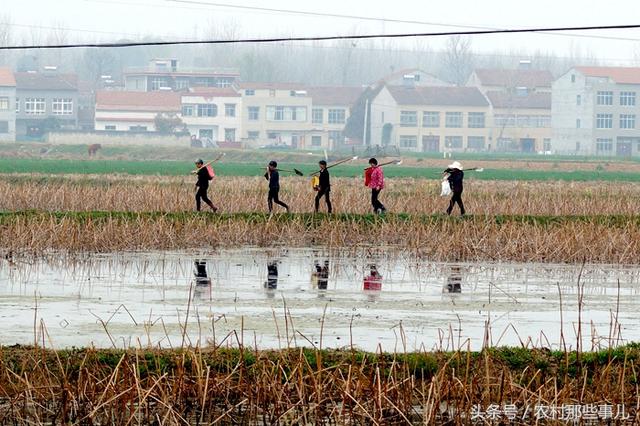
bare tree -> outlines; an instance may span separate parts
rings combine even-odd
[[[471,49],[471,40],[457,35],[447,39],[444,61],[444,71],[448,77],[448,80],[460,86],[465,84],[466,80],[474,68],[474,56]]]
[[[4,15],[0,15],[0,46],[9,46],[12,40],[12,35],[11,30],[12,20],[10,15],[6,14]],[[7,51],[0,51],[0,64],[4,65],[8,64],[8,59],[9,57]]]

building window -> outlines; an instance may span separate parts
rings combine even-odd
[[[322,140],[321,136],[312,136],[311,141],[311,145],[314,147],[319,147],[323,144],[321,142]]]
[[[134,132],[146,132],[147,130],[147,126],[135,125],[136,126],[131,126],[129,127],[129,131]]]
[[[9,133],[9,122],[7,121],[0,121],[0,134],[4,134]]]
[[[266,115],[267,113],[267,121],[307,122],[307,107],[281,106],[267,106]]]
[[[55,115],[73,115],[73,100],[70,98],[54,98],[52,101],[52,113]]]
[[[445,147],[448,148],[459,149],[463,147],[463,140],[462,136],[445,136]]]
[[[245,91],[245,96],[254,96],[255,94],[255,90],[253,89],[248,89],[246,90]]]
[[[186,117],[190,117],[194,115],[194,105],[190,105],[186,104],[182,106],[182,116]]]
[[[400,126],[403,127],[416,127],[417,125],[417,112],[413,111],[401,111],[400,114]]]
[[[471,128],[484,128],[485,126],[485,113],[483,112],[472,112],[468,113],[468,127]]]
[[[274,89],[270,89],[269,92],[269,96],[271,97],[275,97],[276,95],[276,90]]]
[[[179,78],[177,79],[176,80],[176,89],[180,90],[183,89],[188,89],[189,87],[189,80],[184,78]]]
[[[544,138],[543,141],[543,148],[544,152],[551,152],[552,149],[551,140],[550,138]]]
[[[116,126],[114,125],[105,125],[105,126],[104,130],[107,131],[114,131],[116,130]]]
[[[225,128],[225,142],[235,142],[235,138],[236,130],[235,128]]]
[[[581,127],[581,121],[580,119],[576,119],[576,129],[580,129]]]
[[[576,80],[576,78],[575,74],[572,74],[571,77],[571,81],[573,84]]]
[[[15,106],[15,112],[18,113],[20,112],[20,98],[16,97]]]
[[[620,129],[635,129],[635,120],[636,116],[633,114],[621,114],[620,117]]]
[[[483,136],[469,136],[467,139],[467,148],[475,150],[484,150],[485,148],[485,137]]]
[[[601,154],[608,154],[612,152],[613,150],[613,140],[609,138],[597,138],[596,141],[596,153]]]
[[[25,113],[31,115],[41,115],[45,114],[46,110],[46,104],[44,98],[26,98],[25,103]]]
[[[416,148],[417,146],[417,136],[400,135],[399,140],[399,146],[402,148]]]
[[[165,87],[169,87],[169,86],[165,78],[161,77],[152,77],[151,80],[151,90],[154,91],[161,90],[159,89]]]
[[[427,136],[422,136],[423,151],[428,152],[439,152],[440,150],[440,136],[429,135]]]
[[[344,109],[329,109],[328,112],[328,123],[331,124],[343,124],[345,123],[345,119],[346,113]]]
[[[463,116],[462,112],[446,112],[445,119],[445,127],[450,128],[461,128],[463,124]]]
[[[576,105],[579,106],[581,105],[581,95],[576,95]]]
[[[597,94],[596,101],[597,105],[613,105],[613,92],[611,91],[598,91]]]
[[[248,131],[247,137],[251,140],[257,140],[259,137],[259,131]]]
[[[440,113],[436,111],[424,111],[423,114],[423,127],[434,128],[438,128],[440,125]]]
[[[0,97],[0,111],[4,111],[9,110],[9,106],[10,102],[9,97]]]
[[[225,116],[228,117],[235,117],[236,109],[236,104],[225,104]]]
[[[495,126],[502,127],[514,127],[516,122],[516,118],[515,115],[511,114],[496,114],[494,118]]]
[[[579,152],[581,149],[581,144],[578,140],[578,142],[576,142],[575,147],[576,152]]]
[[[217,106],[214,104],[198,104],[197,107],[197,116],[200,117],[216,117],[217,115]]]
[[[312,111],[312,123],[315,124],[322,124],[324,120],[324,110],[321,108],[313,108]]]
[[[250,106],[252,107],[248,107],[248,120],[251,121],[258,121],[259,119],[259,109],[261,108],[254,106]]]
[[[623,106],[635,106],[636,104],[636,92],[625,91],[621,91],[623,92],[620,92],[620,105]]]
[[[219,88],[227,88],[231,86],[232,84],[232,80],[228,78],[218,78],[216,81],[216,86]]]
[[[597,114],[596,117],[596,127],[599,129],[611,129],[613,126],[613,115],[611,114]]]

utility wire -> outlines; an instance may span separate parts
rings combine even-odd
[[[0,46],[0,50],[55,49],[84,48],[118,48],[148,46],[191,45],[202,44],[245,44],[252,43],[256,44],[279,43],[297,41],[321,41],[344,40],[378,39],[387,38],[391,39],[402,38],[425,37],[460,36],[502,34],[537,33],[554,31],[559,32],[605,30],[640,29],[640,24],[593,26],[569,27],[529,28],[484,30],[413,33],[378,34],[296,37],[252,38],[224,40],[193,40],[171,41],[140,42],[92,43],[79,43],[44,45]]]

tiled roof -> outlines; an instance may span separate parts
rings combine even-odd
[[[621,84],[640,84],[640,67],[587,67],[580,66],[575,68],[575,69],[587,76],[596,77],[606,77],[611,79],[615,82]]]
[[[15,74],[16,86],[18,90],[49,90],[72,91],[77,91],[78,84],[77,81],[77,75],[73,74],[67,74],[32,72],[19,72]]]
[[[546,87],[550,88],[554,79],[550,71],[546,70],[530,70],[508,69],[476,69],[475,73],[483,86],[516,87]]]
[[[16,81],[14,77],[14,75],[11,69],[7,67],[0,67],[0,86],[7,87],[15,87],[16,85]]]
[[[308,94],[312,97],[312,103],[315,105],[324,105],[329,106],[338,105],[353,106],[363,92],[363,89],[358,87],[311,87],[307,89]]]
[[[186,92],[181,92],[182,97],[189,96],[215,97],[239,97],[240,95],[238,92],[231,88],[204,87],[195,87]]]
[[[526,95],[522,96],[499,91],[488,91],[486,94],[494,108],[516,108],[529,109],[551,109],[551,93],[537,92],[532,92]]]
[[[144,92],[122,91],[98,91],[96,94],[96,109],[101,110],[147,111],[179,111],[181,108],[181,94],[174,92]]]
[[[306,90],[305,84],[301,83],[292,83],[270,82],[239,82],[239,88],[244,90],[248,89],[259,90]]]
[[[419,87],[387,86],[391,94],[399,105],[423,105],[446,106],[472,106],[481,107],[489,105],[487,100],[477,88],[473,87]]]

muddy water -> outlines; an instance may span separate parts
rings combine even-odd
[[[481,348],[484,344],[559,347],[562,331],[567,347],[576,347],[579,314],[583,349],[640,340],[639,267],[604,265],[582,265],[435,263],[407,256],[363,249],[337,252],[307,249],[283,250],[247,249],[200,253],[159,252],[93,255],[73,260],[53,257],[37,262],[3,259],[0,263],[0,343],[5,345],[38,341],[57,347],[93,345],[101,347],[146,346],[176,347],[189,344],[244,345],[270,349],[289,346],[356,347],[369,350],[395,350]],[[581,309],[578,301],[582,292]]]

